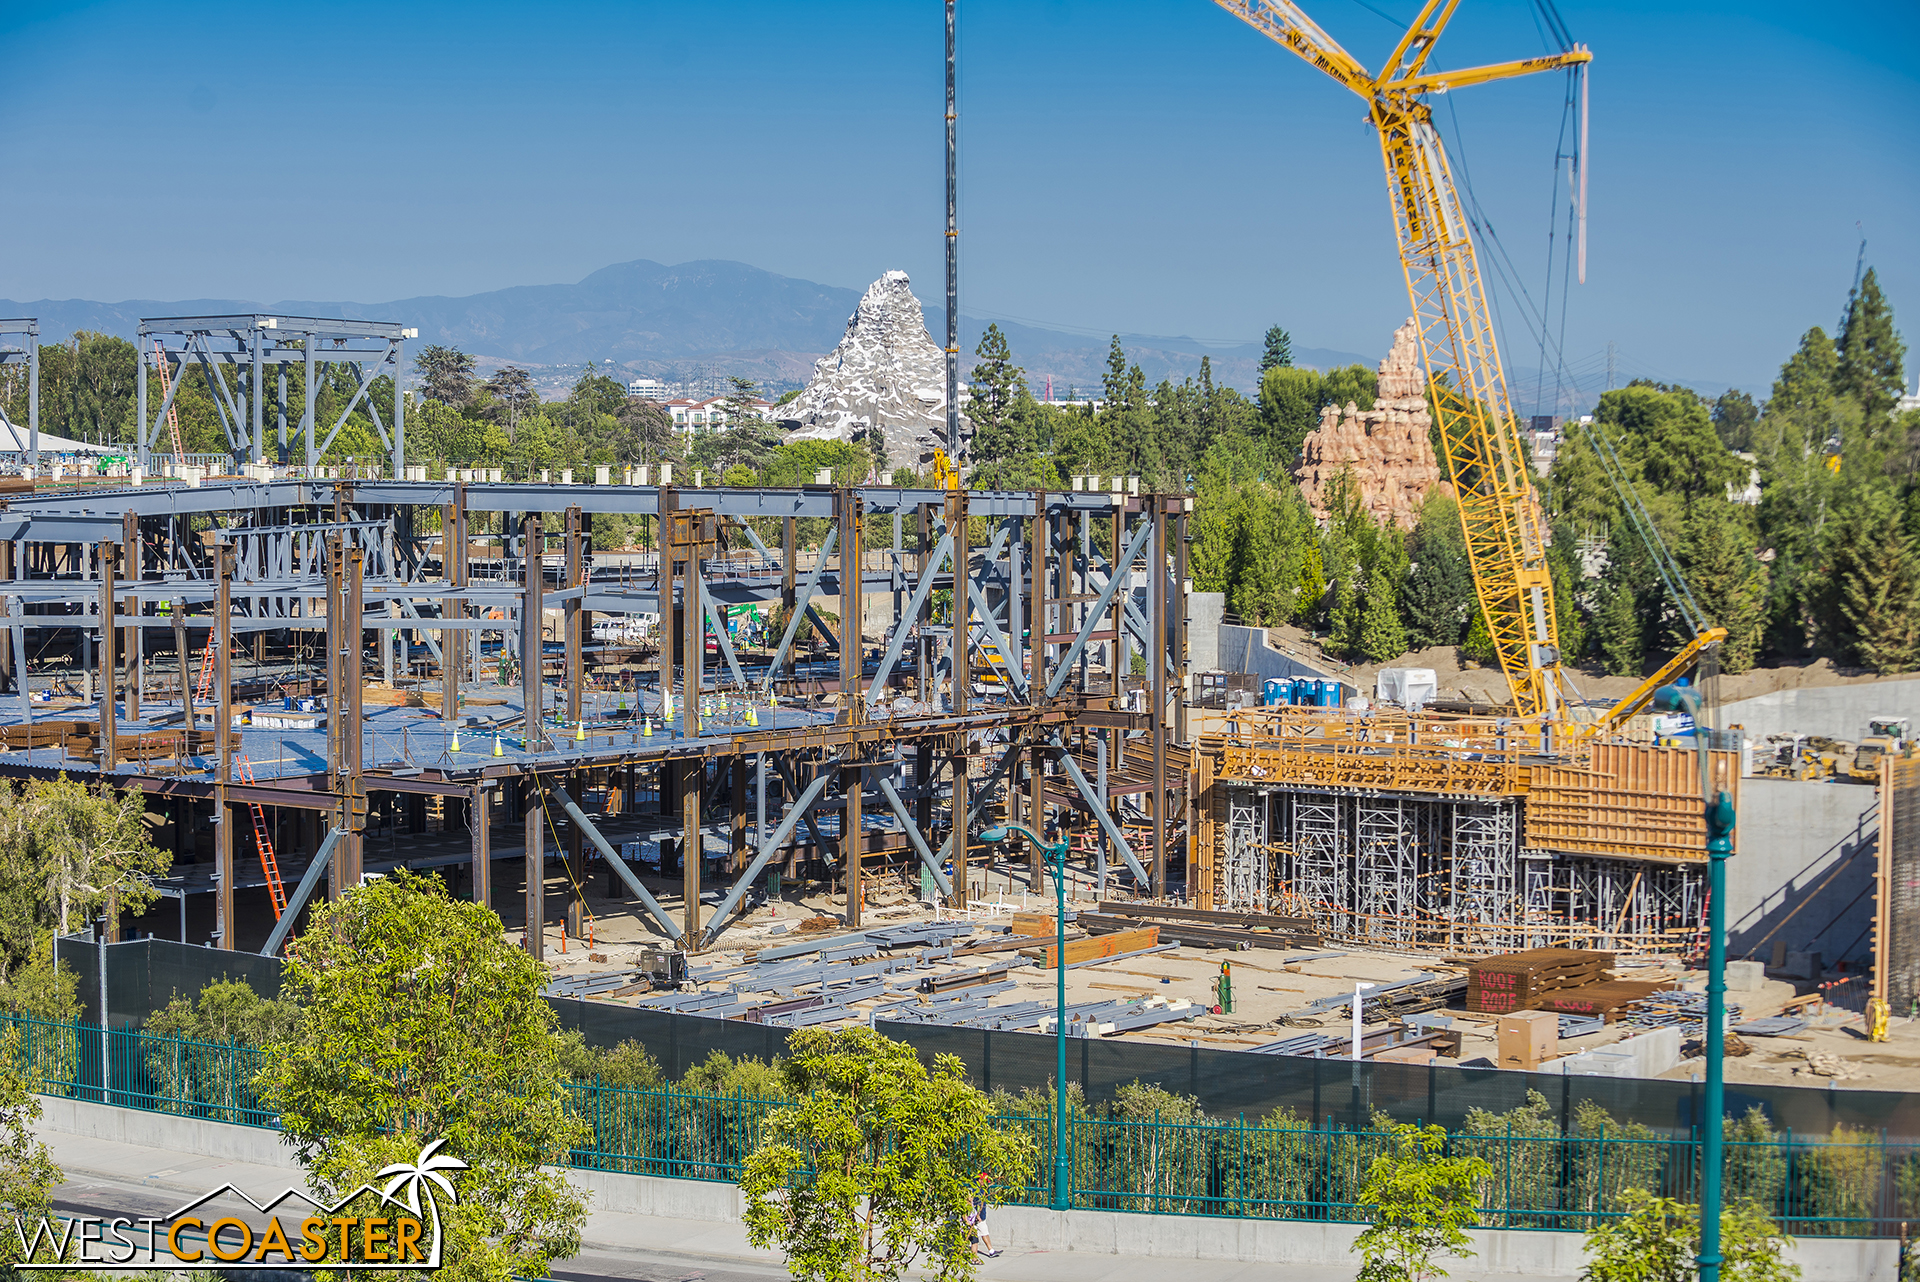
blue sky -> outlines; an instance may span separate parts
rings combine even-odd
[[[937,0],[866,3],[348,3],[159,5],[101,0],[9,6],[0,14],[0,173],[6,177],[0,297],[390,299],[574,279],[617,260],[727,258],[851,287],[902,266],[929,300],[941,292],[941,8]],[[1377,353],[1406,311],[1377,153],[1356,98],[1204,0],[961,0],[963,311],[1057,326],[1243,342],[1278,321],[1303,344]],[[1622,373],[1763,388],[1802,330],[1838,318],[1862,226],[1898,315],[1920,308],[1920,80],[1913,69],[1920,5],[1889,0],[1819,6],[1558,0],[1573,35],[1594,49],[1589,283],[1568,300],[1565,349],[1591,381],[1613,340]],[[1439,111],[1450,138],[1455,119],[1474,193],[1536,296],[1543,285],[1564,82],[1556,75],[1456,93]],[[1531,55],[1546,47],[1527,2],[1466,0],[1437,57],[1447,67]],[[1382,59],[1410,0],[1308,0],[1308,11],[1366,64]],[[1507,305],[1505,341],[1513,381],[1532,382],[1538,353]]]

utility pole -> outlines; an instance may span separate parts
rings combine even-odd
[[[960,454],[960,439],[958,401],[958,362],[959,358],[957,300],[957,119],[955,81],[955,0],[945,0],[945,40],[946,100],[945,127],[946,151],[946,381],[947,453],[957,467]]]

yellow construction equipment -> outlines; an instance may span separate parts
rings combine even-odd
[[[1521,718],[1556,717],[1562,704],[1560,662],[1545,525],[1528,477],[1526,447],[1513,417],[1493,325],[1466,217],[1456,191],[1426,95],[1591,62],[1591,54],[1580,45],[1560,54],[1456,71],[1427,71],[1426,63],[1460,0],[1427,0],[1377,76],[1369,71],[1289,0],[1214,0],[1218,5],[1284,46],[1365,100],[1380,142],[1406,283],[1447,457],[1448,472],[1459,501],[1477,595]]]
[[[1602,735],[1616,728],[1621,722],[1635,714],[1650,701],[1658,689],[1692,666],[1705,650],[1725,640],[1729,634],[1726,628],[1713,626],[1702,630],[1664,665],[1619,701],[1601,717],[1576,728],[1578,733],[1584,736]]]
[[[960,488],[961,480],[959,469],[942,448],[935,448],[932,470],[937,487],[946,490],[956,490]]]

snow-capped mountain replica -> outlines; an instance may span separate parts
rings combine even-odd
[[[890,270],[866,290],[837,348],[816,363],[814,375],[799,396],[776,411],[791,440],[863,440],[877,428],[883,433],[888,468],[924,466],[946,439],[945,355],[927,332],[921,305],[912,293],[907,272]],[[971,423],[961,416],[962,437],[971,436]]]

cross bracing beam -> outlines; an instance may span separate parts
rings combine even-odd
[[[1109,577],[1073,641],[1055,662],[1055,671],[1047,686],[1046,697],[1050,699],[1058,695],[1091,634],[1099,628],[1118,588],[1124,582],[1153,529],[1152,520],[1142,520],[1116,562],[1117,571]]]
[[[802,817],[809,815],[812,806],[824,790],[833,771],[823,769],[789,807],[781,823],[763,844],[755,859],[735,881],[720,904],[714,911],[700,941],[702,947],[710,946],[731,918],[738,905],[765,866],[788,840]]]
[[[261,950],[261,956],[275,956],[284,944],[302,910],[331,866],[331,855],[335,846],[346,833],[344,829],[333,827],[328,832],[313,856],[302,878],[286,905]]]
[[[626,862],[592,823],[564,789],[557,784],[548,784],[547,790],[586,837],[598,849],[616,874],[662,928],[670,939],[678,939],[681,934],[680,927],[638,879]],[[528,868],[527,877],[541,875],[539,870]],[[693,852],[688,857],[699,858],[698,852]]]
[[[1135,876],[1140,886],[1150,886],[1152,881],[1136,856],[1102,801],[1099,793],[1087,779],[1062,741],[1055,734],[1051,739],[1052,746],[1059,750],[1057,758],[1114,846]]]

